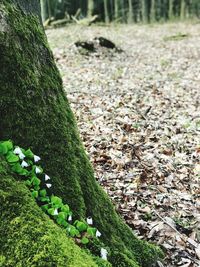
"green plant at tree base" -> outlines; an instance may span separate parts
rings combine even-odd
[[[110,263],[96,256],[92,255],[90,251],[86,250],[82,244],[81,248],[74,243],[73,239],[68,237],[64,228],[60,227],[51,220],[49,218],[38,205],[23,181],[16,179],[21,176],[14,175],[10,168],[10,164],[6,161],[4,156],[0,156],[0,200],[1,204],[0,211],[1,216],[0,225],[0,267],[9,267],[13,266],[18,267],[24,266],[29,267],[50,267],[54,266],[61,267],[89,267],[111,267]],[[88,245],[93,243],[91,241]]]
[[[45,174],[40,166],[35,165],[39,160],[40,162],[40,157],[36,156],[30,149],[25,150],[25,149],[18,147],[14,147],[12,141],[8,140],[9,141],[0,141],[0,156],[4,156],[6,160],[9,164],[11,168],[12,172],[16,173],[16,174],[26,178],[25,183],[27,185],[31,192],[32,197],[36,199],[37,202],[41,204],[41,209],[45,212],[61,226],[65,228],[68,235],[74,238],[77,243],[85,245],[89,243],[89,239],[95,237],[101,236],[101,234],[96,228],[92,227],[85,221],[75,220],[73,224],[68,222],[72,220],[72,212],[67,204],[63,203],[62,199],[52,194],[51,197],[48,193],[48,189],[52,187],[52,184],[49,182],[50,178],[47,174]],[[41,187],[41,180],[44,180],[44,188]]]

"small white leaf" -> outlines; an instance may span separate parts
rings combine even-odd
[[[45,181],[46,181],[50,180],[50,178],[46,173],[45,175]]]
[[[34,161],[37,162],[41,160],[42,159],[38,156],[34,155]]]
[[[52,186],[52,184],[46,184],[47,188],[51,188]]]
[[[41,173],[41,171],[37,166],[35,169],[36,174]]]
[[[92,225],[93,223],[93,219],[91,218],[87,218],[87,221],[88,225]]]
[[[13,152],[15,154],[23,154],[20,148],[18,147],[16,147]]]
[[[108,253],[106,249],[102,248],[101,249],[101,257],[102,259],[107,260],[107,255]]]
[[[27,167],[29,166],[27,162],[26,161],[22,161],[21,166],[22,168]]]
[[[22,161],[25,157],[25,156],[22,152],[19,154],[18,155],[19,157]]]
[[[58,215],[58,211],[59,210],[55,209],[53,215]]]
[[[96,237],[100,237],[102,235],[97,229],[96,233]]]

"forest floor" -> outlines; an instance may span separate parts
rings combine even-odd
[[[72,108],[77,118],[79,129],[86,148],[94,167],[97,179],[113,201],[117,209],[138,237],[159,244],[166,252],[165,262],[157,266],[165,266],[196,267],[200,266],[200,24],[184,23],[149,26],[96,26],[86,27],[73,25],[65,28],[47,30],[48,38],[63,79],[65,89]],[[108,38],[125,51],[120,53],[111,49],[99,48],[93,53],[88,53],[75,47],[74,42],[79,41],[88,41],[100,36]]]

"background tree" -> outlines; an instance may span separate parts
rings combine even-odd
[[[104,11],[105,23],[109,23],[110,19],[109,18],[108,3],[108,0],[103,0],[104,2]]]
[[[192,18],[199,17],[200,11],[200,0],[40,0],[41,2],[43,22],[45,18],[49,18],[53,16],[55,19],[64,17],[66,12],[71,15],[77,14],[76,13],[79,8],[81,11],[81,18],[88,16],[91,17],[91,13],[98,14],[99,19],[107,23],[114,20],[125,23],[139,22],[143,22],[145,23],[150,22],[170,20],[175,19],[173,18],[179,19]]]
[[[128,21],[129,25],[131,23],[133,23],[133,5],[132,0],[128,0]]]
[[[148,21],[148,13],[147,4],[147,0],[141,0],[141,5],[142,17],[142,21],[145,23],[149,22]]]
[[[87,13],[88,17],[92,17],[94,8],[94,1],[92,0],[88,0],[88,6],[87,11],[88,9]]]
[[[96,182],[92,168],[80,140],[75,120],[62,86],[62,81],[53,59],[39,17],[39,2],[35,0],[1,0],[0,5],[0,62],[1,66],[0,79],[0,115],[1,119],[0,126],[0,140],[11,139],[21,147],[29,147],[42,158],[42,164],[52,180],[52,191],[70,205],[74,218],[82,219],[91,216],[95,225],[103,235],[101,239],[110,251],[109,261],[115,266],[128,266],[132,267],[145,266],[151,266],[161,254],[158,248],[136,238],[131,230],[116,213],[108,197]],[[0,197],[2,201],[1,209],[0,232],[3,237],[0,242],[0,259],[4,266],[15,266],[16,258],[19,266],[66,266],[72,267],[79,266],[111,266],[107,263],[96,261],[93,255],[88,256],[66,237],[63,231],[52,222],[36,205],[22,181],[17,180],[17,177],[11,176],[3,159],[0,159],[0,166],[1,183],[0,192]],[[102,245],[98,242],[93,242],[90,247],[94,254],[98,254]]]
[[[118,20],[119,16],[119,0],[114,0],[114,9],[115,13],[114,17],[116,21]]]
[[[151,0],[150,16],[150,18],[151,22],[155,22],[156,20],[156,1],[155,0]]]

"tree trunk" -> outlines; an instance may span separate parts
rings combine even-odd
[[[147,5],[146,0],[142,0],[142,6],[141,4],[142,12],[142,22],[147,23],[148,22],[148,18]]]
[[[14,143],[22,147],[29,148],[42,157],[42,165],[52,179],[53,191],[57,196],[62,197],[63,201],[69,204],[73,212],[75,218],[83,218],[92,217],[95,225],[102,234],[101,240],[108,246],[111,252],[109,259],[113,267],[121,265],[133,267],[144,266],[150,266],[162,254],[158,248],[136,238],[131,230],[116,213],[108,197],[96,182],[90,163],[80,140],[75,120],[62,86],[62,81],[53,59],[42,27],[37,16],[30,15],[30,12],[38,16],[39,2],[31,0],[18,1],[20,5],[18,7],[15,0],[1,0],[0,5],[0,64],[1,68],[0,77],[0,140],[12,139]],[[21,182],[15,181],[13,177],[7,178],[6,172],[0,165],[0,172],[6,182],[0,184],[0,196],[4,204],[0,209],[3,219],[1,218],[1,232],[8,228],[6,239],[0,240],[0,261],[5,260],[4,267],[15,266],[14,261],[16,256],[18,260],[18,266],[61,266],[75,267],[80,266],[108,266],[94,263],[91,256],[83,256],[82,262],[71,264],[64,264],[67,243],[71,258],[76,257],[73,247],[74,243],[68,240],[63,233],[51,220],[47,218],[30,198],[28,193]],[[55,264],[51,263],[45,265],[33,263],[40,260],[51,259],[51,254],[55,256]],[[47,249],[42,247],[41,240],[47,243],[54,244],[54,249]],[[30,265],[26,264],[29,258],[34,259]],[[80,249],[76,247],[75,249],[79,254]],[[83,261],[88,259],[88,265]],[[58,242],[63,243],[57,247]],[[32,219],[37,214],[38,218]],[[34,238],[29,237],[29,232]],[[36,256],[31,254],[36,252]]]
[[[115,16],[114,14],[115,19],[116,21],[119,17],[119,2],[118,1],[120,0],[115,0],[114,3]]]
[[[180,12],[180,16],[181,20],[184,20],[185,18],[186,9],[186,5],[185,0],[181,0]]]
[[[93,13],[94,5],[94,1],[92,0],[88,0],[87,14],[87,17],[92,17]]]
[[[48,18],[47,5],[47,1],[45,0],[41,0],[41,8],[42,22],[45,22]]]
[[[153,22],[153,24],[156,20],[156,4],[155,0],[151,0],[151,4],[150,17],[151,22]]]
[[[122,18],[122,22],[125,23],[127,22],[126,9],[126,1],[125,0],[121,0],[121,12],[122,16],[121,14]]]
[[[128,0],[129,9],[128,12],[128,22],[129,24],[133,23],[133,5],[132,0]]]
[[[104,0],[104,11],[105,23],[109,23],[110,22],[109,19],[108,6],[108,1],[106,0]]]
[[[172,20],[174,17],[173,8],[174,0],[169,0],[169,5],[168,16],[169,20]]]

